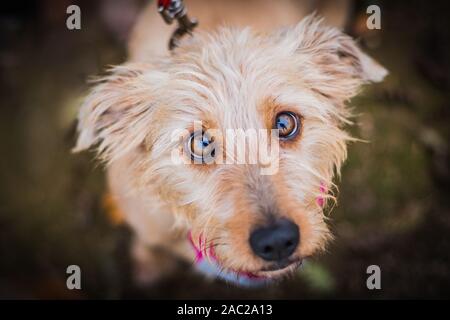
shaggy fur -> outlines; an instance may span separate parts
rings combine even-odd
[[[169,268],[161,265],[153,249],[164,249],[193,262],[194,254],[185,235],[190,231],[194,243],[208,253],[212,247],[220,268],[274,279],[293,270],[299,261],[322,250],[331,237],[318,198],[333,199],[334,179],[347,155],[346,144],[353,139],[344,131],[350,115],[345,103],[356,94],[364,83],[381,81],[387,72],[359,49],[351,38],[335,28],[327,27],[319,18],[308,16],[295,26],[279,28],[270,32],[261,32],[254,28],[237,28],[225,27],[195,32],[193,37],[187,37],[173,53],[137,59],[136,45],[132,51],[132,62],[112,68],[107,76],[101,79],[86,99],[79,116],[79,136],[76,152],[97,145],[98,154],[106,164],[111,192],[125,219],[135,232],[136,242],[134,252],[141,280],[153,281]],[[260,175],[258,164],[224,165],[175,165],[171,158],[172,150],[182,147],[183,140],[173,140],[173,133],[181,129],[191,130],[194,121],[201,121],[206,129],[271,129],[276,113],[287,110],[294,111],[302,117],[302,133],[297,139],[280,142],[279,171],[272,175]],[[301,237],[300,243],[292,257],[292,265],[282,270],[270,271],[272,264],[257,257],[250,248],[248,240],[251,230],[267,221],[269,213],[278,217],[287,217],[299,226]],[[274,21],[274,25],[282,25],[281,21]],[[325,185],[327,194],[320,192]]]

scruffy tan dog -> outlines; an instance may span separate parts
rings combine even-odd
[[[346,143],[352,139],[342,128],[348,123],[349,111],[344,104],[356,94],[364,83],[381,81],[388,72],[359,49],[351,38],[312,15],[301,20],[304,13],[295,1],[211,1],[185,1],[190,14],[201,22],[192,37],[186,37],[174,52],[168,53],[167,42],[173,29],[165,25],[153,6],[147,9],[138,23],[130,43],[130,62],[113,68],[96,86],[87,98],[80,112],[77,151],[97,145],[100,157],[106,163],[111,194],[127,222],[135,232],[133,255],[137,262],[137,275],[140,280],[153,281],[169,270],[157,253],[165,250],[196,263],[200,269],[233,282],[249,285],[278,278],[296,269],[304,258],[319,252],[331,238],[323,211],[328,199],[333,199],[333,175],[338,173],[346,155]],[[277,161],[277,170],[269,174],[261,174],[262,163],[218,163],[213,159],[230,154],[229,145],[209,132],[215,128],[215,134],[231,129],[276,131],[279,147],[276,159],[272,157],[269,162]],[[178,153],[189,158],[189,163],[177,163],[173,157]],[[232,27],[218,27],[224,23]]]

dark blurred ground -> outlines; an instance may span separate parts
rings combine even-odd
[[[101,73],[106,65],[122,63],[125,58],[125,41],[129,26],[142,1],[73,1],[82,7],[82,31],[70,31],[65,28],[65,9],[72,1],[41,1],[7,2],[1,5],[0,22],[0,151],[0,297],[13,298],[368,298],[450,298],[450,170],[449,143],[450,98],[450,21],[445,15],[449,8],[445,1],[358,1],[348,31],[361,39],[361,44],[392,72],[385,83],[369,88],[353,102],[359,115],[353,133],[371,142],[351,144],[349,159],[343,171],[338,205],[329,217],[336,239],[325,254],[312,260],[293,278],[271,288],[255,290],[244,290],[205,280],[181,268],[177,275],[154,288],[140,289],[131,286],[128,253],[129,232],[126,227],[111,224],[104,213],[101,200],[104,190],[103,172],[89,153],[73,155],[70,150],[74,142],[74,121],[80,102],[88,87],[86,81],[89,76]],[[364,8],[375,3],[382,7],[382,31],[364,32]],[[75,292],[65,289],[66,266],[76,263],[82,267],[83,290]],[[369,291],[366,287],[366,267],[372,264],[380,265],[382,272],[382,290]]]

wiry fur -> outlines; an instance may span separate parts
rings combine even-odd
[[[111,189],[128,222],[136,232],[138,241],[147,245],[167,248],[192,260],[192,253],[186,243],[185,232],[191,230],[195,241],[201,234],[206,240],[206,246],[213,246],[223,268],[251,272],[271,277],[284,273],[262,271],[271,265],[252,253],[248,243],[249,233],[257,226],[266,222],[272,215],[289,218],[299,226],[302,240],[293,257],[300,258],[312,255],[323,248],[330,236],[322,208],[317,202],[317,197],[333,198],[333,179],[347,155],[346,143],[353,139],[342,129],[349,122],[350,113],[344,104],[368,81],[382,81],[386,71],[358,49],[353,40],[335,28],[326,27],[320,19],[310,15],[294,27],[280,29],[269,34],[247,29],[220,28],[216,31],[198,32],[183,42],[173,55],[149,58],[145,63],[137,62],[112,68],[88,96],[80,112],[77,152],[95,144],[102,159],[106,162]],[[256,165],[174,165],[171,159],[172,149],[181,147],[178,141],[172,142],[172,133],[178,129],[190,129],[194,121],[201,120],[207,127],[221,130],[241,128],[270,129],[276,113],[284,110],[296,111],[302,118],[302,132],[298,139],[281,143],[279,169],[275,175],[261,176]],[[320,192],[321,186],[326,186],[329,192],[326,196]],[[176,225],[181,232],[177,233],[172,228]]]

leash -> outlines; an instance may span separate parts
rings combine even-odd
[[[176,30],[173,33],[169,41],[169,50],[172,50],[177,47],[181,38],[186,34],[192,34],[193,29],[198,25],[197,20],[189,18],[187,14],[187,10],[184,5],[183,0],[158,0],[157,7],[158,5],[158,11],[162,16],[165,22],[170,25],[175,20],[177,20],[178,26]]]

